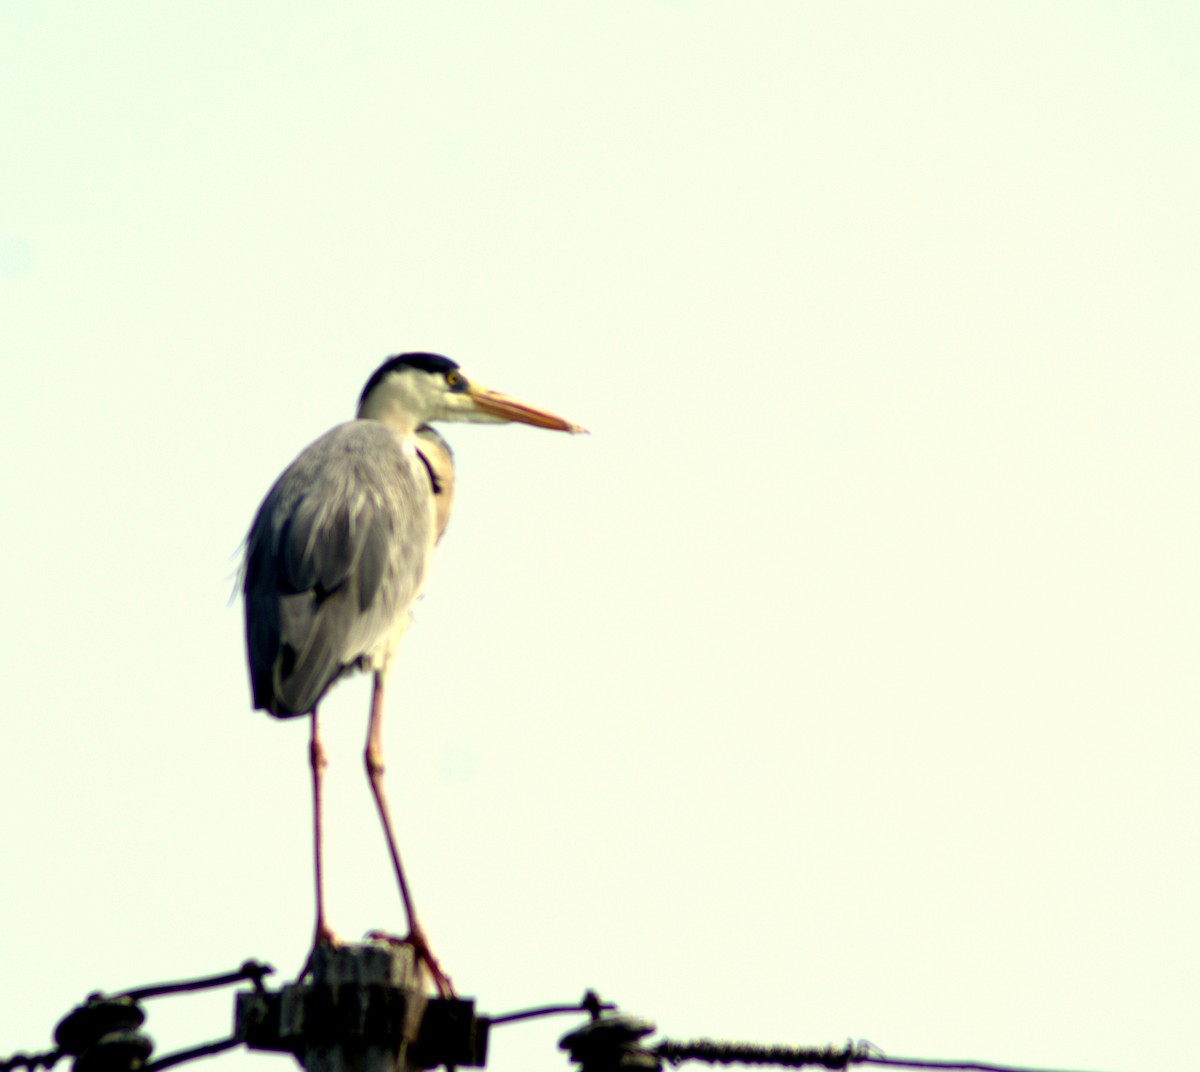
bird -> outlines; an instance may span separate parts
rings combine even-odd
[[[558,416],[477,384],[453,360],[436,353],[414,352],[390,356],[371,374],[360,395],[355,419],[338,425],[306,447],[275,481],[258,508],[246,540],[242,573],[246,650],[253,706],[278,719],[309,716],[316,922],[312,948],[299,977],[307,974],[318,946],[338,944],[326,920],[322,844],[322,777],[328,761],[320,738],[318,707],[332,686],[345,675],[362,670],[373,677],[364,762],[409,928],[406,938],[442,996],[453,996],[453,985],[436,960],[416,912],[397,846],[383,782],[382,719],[385,687],[396,649],[409,626],[413,605],[422,594],[431,557],[446,528],[455,492],[453,451],[431,422],[518,423],[575,434],[586,430]]]

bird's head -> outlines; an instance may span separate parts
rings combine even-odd
[[[487,423],[519,422],[539,427],[581,434],[584,429],[552,413],[530,406],[473,382],[465,375],[454,361],[439,355],[427,353],[406,353],[389,358],[370,377],[359,399],[358,418],[379,420],[407,433],[429,422],[448,421]]]

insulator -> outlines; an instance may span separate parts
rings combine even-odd
[[[67,1054],[77,1056],[95,1044],[103,1037],[115,1031],[136,1029],[144,1023],[145,1016],[141,1008],[129,998],[97,998],[79,1006],[58,1023],[54,1033],[55,1040],[60,1049]]]
[[[657,1072],[661,1067],[661,1060],[655,1053],[638,1044],[638,1040],[654,1032],[657,1026],[648,1020],[628,1014],[617,1014],[600,1018],[563,1036],[558,1047],[567,1051],[583,1072]]]
[[[153,1050],[153,1043],[149,1036],[136,1030],[117,1030],[106,1035],[76,1059],[73,1066],[74,1072],[135,1072],[146,1062]]]

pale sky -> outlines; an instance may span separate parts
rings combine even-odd
[[[235,586],[239,544],[269,483],[307,443],[350,415],[364,380],[388,353],[439,350],[482,381],[589,426],[587,439],[519,428],[447,426],[460,466],[457,510],[393,676],[387,711],[388,780],[416,898],[443,964],[485,1013],[579,997],[589,985],[672,1035],[814,1045],[864,1036],[891,1053],[1115,1071],[1180,1066],[1200,996],[1197,837],[1200,382],[1200,10],[1192,3],[447,2],[94,4],[9,0],[0,9],[0,348],[7,614],[0,621],[5,677],[0,1054],[45,1048],[56,1020],[90,992],[224,970],[254,956],[295,974],[313,926],[305,725],[251,712]],[[369,682],[340,683],[323,707],[330,758],[330,922],[347,939],[404,925],[361,766]],[[228,1033],[232,1000],[227,994],[148,1006],[160,1053]],[[561,1021],[496,1030],[493,1072],[562,1069]],[[290,1060],[240,1052],[208,1062],[216,1072],[284,1071]]]

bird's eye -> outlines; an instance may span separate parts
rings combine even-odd
[[[465,379],[460,372],[454,370],[446,372],[445,379],[446,383],[451,389],[460,390],[465,387]]]

